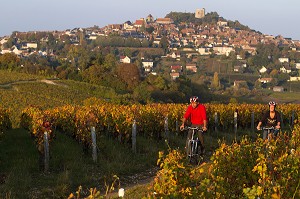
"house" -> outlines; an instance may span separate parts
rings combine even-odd
[[[170,66],[171,72],[173,73],[177,73],[175,72],[180,73],[182,72],[182,66],[178,65],[173,65],[175,66]]]
[[[280,71],[283,73],[291,73],[291,68],[287,66],[284,66],[280,68]]]
[[[148,23],[150,23],[154,22],[154,19],[152,15],[150,13],[146,18],[146,20],[144,20]]]
[[[300,70],[300,63],[295,63],[295,65],[296,69]]]
[[[218,26],[228,26],[228,22],[226,21],[219,20],[217,23]]]
[[[8,41],[9,37],[5,37],[0,40],[0,44],[2,45]]]
[[[106,26],[108,30],[111,30],[117,32],[122,29],[122,24],[110,24]]]
[[[28,48],[32,48],[36,49],[37,47],[37,43],[29,42],[27,43],[26,44],[27,49]]]
[[[229,56],[230,52],[234,52],[235,51],[233,47],[225,46],[215,46],[214,45],[213,50],[217,55],[224,55]]]
[[[170,75],[172,79],[173,80],[174,80],[180,76],[180,73],[176,72],[171,72]]]
[[[209,48],[208,48],[200,47],[202,48],[198,48],[198,51],[200,55],[206,55],[210,54]]]
[[[234,68],[234,72],[240,72],[242,67],[243,66],[237,65],[235,65]]]
[[[120,62],[123,63],[131,63],[131,59],[127,56],[120,56]]]
[[[239,55],[236,55],[236,57],[238,60],[242,60],[243,59],[241,55],[237,54]]]
[[[157,18],[156,21],[157,24],[171,24],[175,22],[170,18]]]
[[[239,88],[245,88],[249,89],[247,82],[244,80],[235,80],[233,86],[233,87],[238,89]]]
[[[170,54],[171,58],[177,59],[178,58],[180,58],[180,53],[178,52],[172,52],[171,56]]]
[[[272,81],[274,79],[272,78],[259,78],[258,80],[262,83],[268,83]]]
[[[186,64],[186,69],[187,71],[191,71],[195,73],[197,72],[197,68],[196,64],[193,64],[189,63],[191,64]]]
[[[9,49],[2,49],[2,51],[0,53],[1,54],[9,53],[13,52]]]
[[[284,90],[285,89],[281,86],[274,86],[273,89],[274,92],[283,92]]]
[[[280,63],[289,62],[289,58],[278,58],[278,59]]]
[[[262,66],[262,68],[258,71],[261,73],[265,73],[267,70],[268,69],[264,66]]]
[[[133,28],[133,24],[129,21],[125,21],[127,22],[123,23],[123,28],[126,30],[132,30]]]
[[[143,68],[144,68],[146,72],[151,72],[153,67],[153,61],[147,60],[143,60],[142,62]]]
[[[300,77],[290,77],[290,80],[288,81],[300,81]]]
[[[88,39],[91,40],[96,40],[98,36],[99,35],[93,34],[89,35],[88,34]]]
[[[135,27],[141,27],[145,24],[145,20],[142,18],[137,20],[136,20],[134,24]]]
[[[13,46],[13,48],[12,52],[17,55],[21,55],[23,51],[18,49],[16,46]]]

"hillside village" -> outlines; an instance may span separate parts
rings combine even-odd
[[[183,75],[189,70],[188,74],[199,73],[200,64],[207,68],[203,60],[218,57],[224,60],[233,59],[230,73],[247,73],[247,71],[258,76],[261,83],[268,83],[273,80],[272,71],[276,70],[276,74],[288,74],[287,81],[300,81],[299,71],[300,69],[300,41],[289,38],[284,38],[280,35],[276,36],[264,34],[242,25],[237,21],[233,22],[220,17],[215,13],[205,13],[205,9],[197,9],[195,13],[190,13],[195,22],[179,21],[173,21],[171,13],[164,18],[158,18],[154,19],[151,14],[144,18],[138,19],[133,22],[127,21],[120,24],[109,24],[104,27],[77,28],[60,31],[13,32],[12,35],[0,38],[1,54],[12,53],[22,59],[33,55],[44,57],[55,60],[68,59],[68,53],[63,53],[57,49],[52,49],[49,43],[61,43],[69,46],[80,46],[92,44],[94,49],[101,47],[96,45],[113,36],[133,41],[140,41],[137,46],[131,42],[131,46],[123,43],[119,47],[130,48],[136,48],[163,49],[163,53],[155,56],[143,56],[147,53],[137,55],[125,55],[124,51],[114,54],[119,62],[124,64],[133,63],[141,66],[144,75],[150,74],[157,75],[159,71],[154,69],[163,60],[171,61],[168,66],[170,78],[174,80]],[[250,63],[249,58],[257,56],[258,53],[257,48],[262,45],[271,46],[275,46],[281,49],[280,56],[270,54],[267,59],[272,60],[272,68],[262,64],[261,65]],[[214,20],[210,23],[204,23],[203,21],[207,16]],[[277,86],[273,91],[283,91],[279,84],[273,86]],[[233,83],[233,86],[240,84],[242,79]],[[212,72],[220,72],[220,69],[215,71],[209,70]],[[118,43],[113,45],[118,48]],[[139,58],[141,62],[136,62]],[[80,66],[76,68],[80,71]]]

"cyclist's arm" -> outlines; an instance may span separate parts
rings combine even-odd
[[[202,104],[203,110],[202,108],[202,112],[201,115],[202,113],[203,123],[203,131],[207,131],[207,120],[206,107],[203,105]]]
[[[203,131],[207,131],[207,120],[204,120],[203,123]]]
[[[257,130],[261,130],[261,126],[263,122],[265,124],[267,120],[269,113],[269,111],[266,111],[262,116],[262,117],[259,121],[259,122],[257,126]]]
[[[280,128],[281,121],[280,123],[281,120],[281,117],[279,113],[280,112],[276,112],[277,118],[277,124],[275,128],[277,129],[281,129]]]
[[[261,128],[262,122],[260,120],[257,126],[257,130],[260,130]]]
[[[280,129],[280,121],[278,121],[276,126],[275,127],[276,129]]]
[[[184,129],[185,124],[187,120],[187,119],[183,117],[182,121],[182,125],[180,127],[181,130]]]

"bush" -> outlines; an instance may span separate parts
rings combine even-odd
[[[294,127],[291,138],[285,134],[280,135],[276,140],[267,141],[259,138],[253,143],[245,136],[240,143],[233,142],[230,146],[220,142],[220,146],[215,152],[211,158],[207,172],[204,172],[205,164],[194,168],[187,164],[183,154],[176,150],[170,150],[168,155],[160,154],[158,162],[161,168],[156,177],[151,189],[150,198],[241,198],[300,198],[300,125]]]

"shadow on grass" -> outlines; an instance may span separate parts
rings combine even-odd
[[[150,169],[156,167],[156,163],[159,150],[166,150],[166,145],[164,141],[156,141],[151,139],[140,137],[137,138],[137,153],[133,153],[130,144],[120,144],[117,140],[105,137],[104,135],[97,138],[98,152],[97,162],[93,162],[91,150],[87,152],[83,150],[83,147],[73,139],[62,133],[57,132],[56,136],[50,145],[50,151],[49,172],[45,173],[39,167],[39,155],[34,142],[29,133],[22,129],[13,129],[3,134],[0,139],[0,198],[67,198],[69,194],[75,192],[79,186],[83,187],[84,192],[88,193],[90,187],[95,187],[102,192],[101,194],[105,193],[105,183],[109,185],[112,179],[112,176],[116,175],[120,177],[121,186],[125,186],[133,183],[136,179],[131,177],[141,173],[145,173]]]

